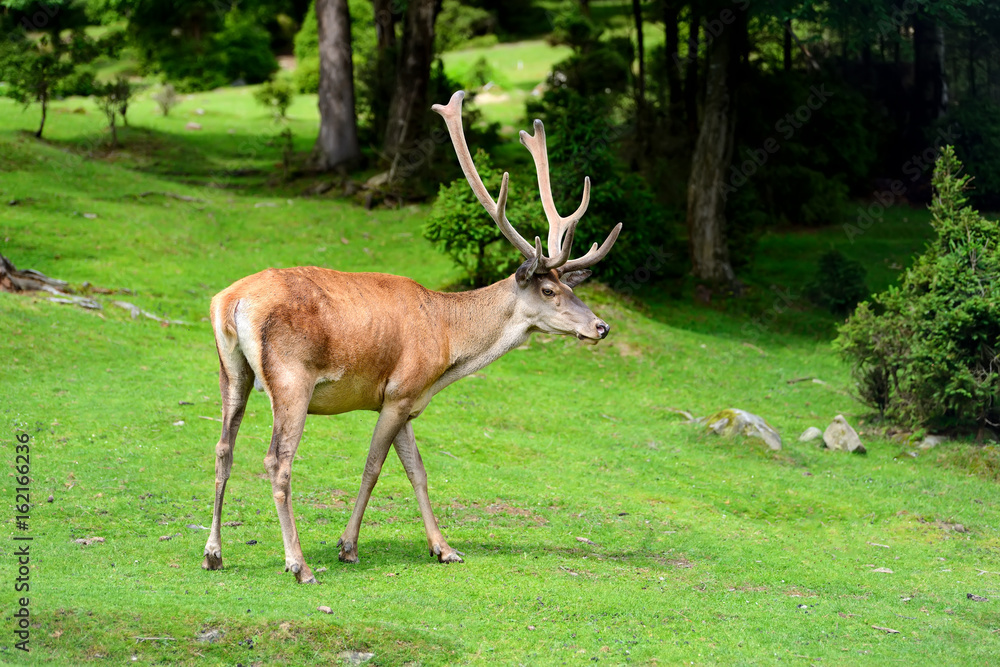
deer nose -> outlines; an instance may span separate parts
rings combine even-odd
[[[610,326],[606,323],[602,321],[599,321],[596,326],[597,333],[601,339],[604,339],[608,334],[610,330]]]

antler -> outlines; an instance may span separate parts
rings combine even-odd
[[[525,130],[520,132],[521,143],[527,147],[531,153],[536,167],[541,201],[549,224],[548,244],[550,256],[557,255],[561,261],[557,265],[563,273],[590,267],[605,257],[615,242],[622,227],[621,222],[614,228],[605,242],[600,247],[595,243],[589,252],[582,257],[574,260],[568,259],[576,226],[588,208],[590,195],[590,177],[585,177],[582,201],[577,210],[569,216],[561,217],[556,210],[551,190],[546,140],[542,121],[537,119],[534,122],[534,135],[529,135]]]
[[[431,109],[438,113],[444,118],[457,156],[462,169],[475,195],[496,223],[506,238],[528,259],[536,258],[536,248],[526,241],[513,227],[505,215],[505,208],[508,190],[509,173],[504,172],[498,198],[495,203],[482,181],[475,166],[464,135],[461,112],[464,91],[456,91],[447,105],[434,104]]]
[[[478,199],[497,224],[506,238],[529,260],[535,260],[535,273],[546,273],[554,268],[563,273],[590,267],[605,257],[618,237],[622,224],[618,224],[600,247],[596,244],[582,257],[573,260],[569,259],[576,226],[585,213],[589,204],[590,190],[589,177],[585,177],[582,203],[574,213],[566,217],[559,216],[552,196],[546,143],[543,123],[539,120],[534,120],[534,134],[530,135],[525,131],[520,131],[520,140],[531,152],[536,168],[541,201],[549,225],[548,242],[549,257],[543,255],[540,237],[536,236],[534,247],[521,237],[506,218],[505,212],[509,175],[504,171],[498,200],[494,202],[485,187],[474,165],[464,134],[461,116],[461,109],[464,92],[459,90],[452,97],[448,105],[433,105],[431,109],[444,117],[458,158],[466,177]]]

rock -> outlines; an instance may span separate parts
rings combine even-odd
[[[202,128],[201,124],[194,122],[189,122],[185,125],[185,129],[194,131],[201,130]]]
[[[220,640],[223,634],[219,629],[210,629],[205,632],[201,633],[196,636],[196,640],[200,642],[213,644]]]
[[[378,188],[389,183],[390,177],[390,172],[386,171],[371,177],[371,178],[366,181],[366,188]]]
[[[370,660],[374,657],[374,653],[366,652],[345,650],[337,654],[338,659],[339,658],[348,665],[360,665]]]
[[[841,415],[837,415],[823,434],[823,442],[825,447],[829,449],[862,454],[867,452],[857,433],[847,422],[845,418]]]
[[[324,606],[321,606],[317,607],[317,611],[327,614],[331,614],[333,613],[332,609],[328,606],[322,605]]]
[[[771,450],[777,451],[781,449],[782,443],[780,434],[761,417],[739,409],[725,409],[701,420],[708,429],[719,435],[730,437],[738,434],[763,440]]]
[[[918,449],[925,450],[930,449],[948,440],[947,436],[939,435],[928,435],[917,445]]]
[[[819,428],[812,426],[804,431],[800,436],[798,440],[801,442],[808,442],[816,439],[817,438],[822,437],[823,433]]]

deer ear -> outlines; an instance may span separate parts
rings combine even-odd
[[[571,271],[560,277],[561,282],[571,288],[573,288],[592,275],[592,271],[585,269],[580,270]]]
[[[534,258],[527,260],[521,265],[520,265],[515,274],[515,279],[519,287],[523,288],[528,284],[538,265],[538,258],[534,256]]]

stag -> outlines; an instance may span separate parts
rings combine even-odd
[[[479,370],[526,341],[532,332],[572,335],[593,345],[608,335],[610,328],[573,293],[573,288],[590,275],[589,268],[605,257],[620,233],[620,222],[604,242],[577,259],[569,259],[575,229],[588,207],[590,184],[585,178],[582,203],[571,216],[560,217],[553,202],[543,123],[534,121],[534,136],[522,131],[519,137],[534,158],[543,209],[549,224],[547,256],[539,237],[532,246],[515,230],[505,215],[509,175],[504,172],[497,201],[493,200],[477,172],[464,135],[461,113],[463,93],[458,91],[446,106],[432,106],[445,120],[462,169],[475,194],[505,236],[526,258],[515,274],[487,287],[462,293],[438,293],[405,277],[378,273],[347,273],[316,267],[269,269],[239,280],[213,298],[210,313],[219,358],[223,424],[216,450],[215,501],[203,568],[221,570],[221,524],[224,495],[233,460],[233,448],[251,389],[256,386],[268,395],[273,410],[273,434],[263,463],[270,479],[284,544],[285,566],[301,584],[316,581],[302,554],[291,502],[291,468],[308,414],[338,414],[359,409],[379,412],[353,511],[338,544],[340,561],[357,563],[360,523],[390,446],[394,446],[415,492],[431,555],[443,563],[463,562],[460,553],[447,544],[437,524],[428,496],[426,472],[414,438],[412,421],[422,413],[434,395],[453,382]]]

